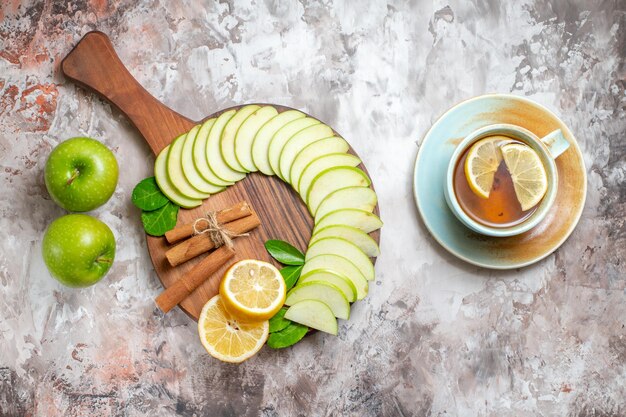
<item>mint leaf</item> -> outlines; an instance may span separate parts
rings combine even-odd
[[[293,323],[293,322],[284,329],[280,331],[270,334],[267,343],[268,347],[276,349],[283,348],[291,346],[301,340],[305,336],[308,331],[308,327],[297,323]]]
[[[131,198],[134,205],[145,211],[151,211],[156,210],[166,205],[169,201],[167,197],[162,193],[157,184],[155,177],[150,177],[140,181],[133,190]]]
[[[284,318],[285,312],[286,314],[287,309],[283,307],[269,320],[269,332],[272,333],[280,331],[284,329],[289,326],[292,322],[289,320]]]
[[[296,248],[285,241],[277,240],[269,240],[265,242],[265,247],[272,257],[282,264],[289,265],[304,265],[305,255]]]
[[[303,268],[303,264],[298,266],[289,266],[283,267],[280,271],[281,275],[282,275],[286,285],[287,290],[291,289],[296,283],[300,276],[301,272]]]
[[[142,223],[147,234],[154,236],[162,236],[168,231],[174,228],[176,224],[179,207],[169,201],[165,206],[153,211],[144,211],[141,215]]]

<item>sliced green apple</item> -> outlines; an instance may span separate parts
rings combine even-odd
[[[196,125],[187,134],[184,140],[182,149],[181,162],[183,173],[188,182],[196,189],[203,193],[214,194],[224,190],[224,187],[217,186],[206,181],[201,175],[194,162],[194,155],[193,153],[194,143],[197,139],[197,134],[200,129],[200,125]]]
[[[318,270],[313,270],[302,276],[298,279],[298,284],[314,281],[321,282],[326,282],[338,287],[349,302],[354,302],[356,299],[356,289],[354,284],[346,277],[334,271],[326,269],[316,269]]]
[[[305,258],[305,262],[313,257],[321,255],[336,254],[350,260],[361,272],[368,281],[371,281],[375,278],[374,267],[370,259],[360,248],[350,241],[341,238],[331,237],[320,239],[309,245]]]
[[[329,307],[335,317],[347,320],[350,314],[350,304],[339,288],[326,282],[319,282],[313,281],[297,285],[289,291],[286,298],[285,305],[291,306],[304,300],[314,300],[321,301]]]
[[[380,252],[379,248],[374,239],[364,232],[359,229],[352,226],[339,225],[335,225],[320,229],[315,228],[313,234],[309,243],[310,245],[319,240],[328,237],[334,237],[341,238],[353,243],[369,257],[375,257],[379,256]]]
[[[336,190],[352,186],[369,186],[371,182],[367,175],[360,169],[353,167],[340,166],[327,169],[321,172],[312,180],[307,192],[301,196],[306,195],[306,203],[310,212],[314,217],[320,204],[328,195]],[[306,186],[303,179],[304,173],[300,182],[301,188]]]
[[[236,113],[236,110],[231,110],[221,114],[214,123],[209,133],[206,150],[206,155],[208,163],[215,175],[222,180],[233,183],[245,178],[245,174],[231,169],[226,163],[222,156],[220,145],[221,137],[225,126]]]
[[[333,225],[345,225],[355,227],[367,233],[380,229],[383,225],[383,224],[379,217],[369,211],[357,209],[340,209],[327,214],[318,221],[316,221],[316,228],[321,229]]]
[[[318,140],[325,138],[332,137],[333,133],[332,129],[328,126],[322,123],[306,128],[292,136],[284,145],[279,156],[279,169],[280,175],[288,184],[290,181],[290,169],[297,154],[306,146]]]
[[[254,164],[258,169],[258,170],[267,175],[274,175],[274,172],[269,162],[269,155],[268,157],[270,143],[276,132],[291,121],[305,117],[304,113],[294,110],[288,110],[277,115],[260,128],[255,137],[252,144],[252,159]]]
[[[327,138],[321,139],[308,145],[299,152],[294,159],[291,167],[289,176],[291,185],[296,189],[300,179],[302,172],[308,164],[319,157],[329,154],[340,153],[346,153],[349,149],[349,145],[343,138],[337,137],[331,137]]]
[[[329,254],[325,255],[319,255],[311,258],[305,263],[301,272],[301,276],[305,276],[311,272],[320,269],[332,271],[350,280],[353,284],[356,290],[356,299],[359,300],[364,298],[368,293],[368,282],[367,280],[360,271],[350,260],[335,254]]]
[[[349,208],[353,208],[372,212],[377,204],[377,197],[375,191],[368,187],[347,187],[333,192],[326,197],[320,204],[315,216],[315,221],[318,221],[327,214],[336,210]]]
[[[205,199],[209,197],[211,193],[202,192],[193,187],[184,175],[182,165],[182,151],[185,139],[187,135],[183,134],[175,139],[171,144],[167,159],[167,171],[168,177],[173,185],[180,193],[188,198],[195,199]]]
[[[235,136],[234,142],[235,156],[239,164],[248,172],[259,171],[253,161],[252,154],[252,145],[255,137],[261,127],[278,114],[277,110],[271,106],[263,106],[248,117],[241,125]]]
[[[228,122],[225,126],[220,141],[220,149],[223,158],[227,165],[233,170],[240,172],[248,172],[238,161],[235,152],[235,138],[238,131],[241,126],[247,118],[261,107],[257,105],[247,105],[240,108],[237,112]]]
[[[193,161],[200,174],[205,180],[214,185],[224,187],[232,185],[234,182],[225,181],[219,178],[213,171],[208,162],[207,155],[207,145],[210,131],[216,120],[216,118],[212,118],[205,121],[199,130],[193,145]]]
[[[362,163],[360,159],[354,155],[343,153],[336,153],[321,156],[309,163],[303,171],[299,182],[296,186],[296,189],[301,196],[306,196],[313,182],[320,173],[330,168],[341,167],[355,167]]]
[[[191,199],[184,196],[178,192],[170,181],[167,174],[167,159],[171,145],[169,145],[160,152],[155,161],[154,170],[157,183],[160,189],[167,197],[171,201],[184,208],[191,208],[196,207],[202,204],[202,199]]]
[[[315,300],[303,300],[296,303],[289,308],[285,314],[285,318],[292,321],[329,334],[337,335],[338,329],[337,321],[331,309],[323,302]]]
[[[294,135],[300,131],[310,126],[320,124],[321,122],[315,119],[308,117],[293,120],[277,130],[270,142],[268,150],[268,157],[270,166],[272,170],[276,175],[280,176],[279,165],[279,160],[284,144]]]

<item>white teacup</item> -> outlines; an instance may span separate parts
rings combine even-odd
[[[514,236],[525,232],[533,228],[543,220],[554,203],[558,189],[558,174],[555,159],[570,147],[569,143],[560,130],[556,130],[541,138],[524,128],[509,124],[495,124],[484,127],[473,132],[463,139],[452,155],[447,171],[444,191],[447,204],[455,216],[468,228],[478,233],[489,236],[500,237]],[[498,135],[506,136],[524,143],[533,149],[539,157],[546,171],[548,184],[547,191],[537,208],[529,217],[518,224],[508,227],[497,228],[488,226],[478,222],[470,217],[462,208],[454,191],[454,174],[457,163],[467,149],[477,141],[484,138]]]

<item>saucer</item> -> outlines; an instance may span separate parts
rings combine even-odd
[[[579,147],[572,133],[558,117],[546,108],[526,98],[504,94],[490,94],[476,97],[457,104],[440,117],[427,133],[421,142],[417,155],[414,174],[414,194],[418,210],[425,225],[435,240],[452,254],[465,261],[478,266],[496,269],[511,269],[527,266],[544,258],[553,252],[569,237],[579,220],[585,203],[587,180],[583,158]],[[524,127],[541,138],[559,128],[571,146],[555,160],[559,176],[556,200],[544,220],[528,232],[512,237],[489,237],[472,232],[455,217],[447,205],[444,195],[444,186],[447,167],[456,146],[471,132],[488,125],[503,123]]]

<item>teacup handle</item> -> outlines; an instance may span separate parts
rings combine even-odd
[[[540,139],[546,146],[550,152],[551,156],[555,159],[568,149],[570,145],[569,141],[565,137],[560,129],[557,129]]]

